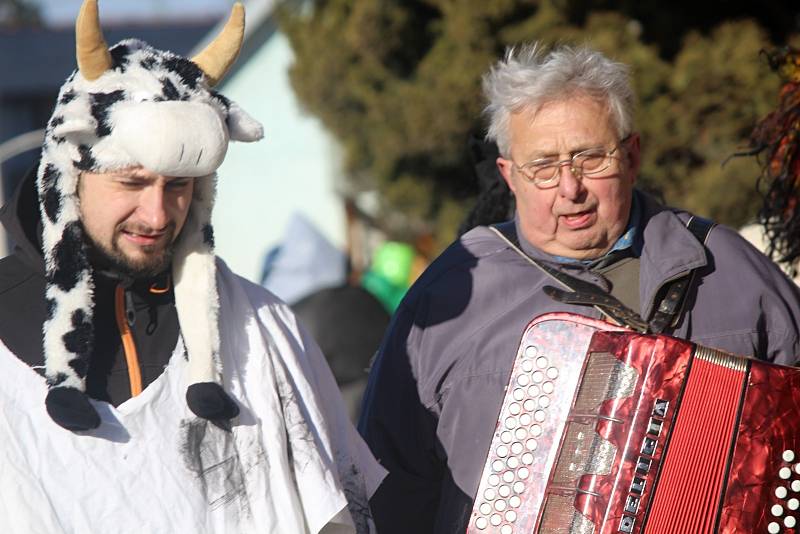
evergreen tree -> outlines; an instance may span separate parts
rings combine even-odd
[[[640,105],[636,116],[643,148],[642,186],[662,193],[666,201],[729,224],[740,224],[754,217],[760,199],[754,194],[758,168],[754,160],[737,159],[721,164],[744,145],[754,124],[774,106],[778,82],[758,54],[777,40],[796,39],[797,21],[785,14],[799,11],[783,2],[767,2],[753,17],[729,22],[724,12],[704,8],[693,18],[686,15],[688,2],[553,0],[321,0],[308,10],[285,9],[280,21],[297,55],[290,77],[301,102],[327,126],[344,146],[350,187],[353,191],[376,190],[390,231],[401,238],[423,230],[436,230],[440,245],[449,242],[478,192],[466,145],[471,134],[483,135],[481,76],[509,45],[529,41],[585,43],[631,65]],[[744,2],[726,2],[737,18],[747,14]]]

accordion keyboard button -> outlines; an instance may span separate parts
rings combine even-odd
[[[508,408],[509,412],[513,415],[519,415],[521,411],[521,406],[517,403],[511,403]]]
[[[494,502],[494,507],[498,512],[502,512],[506,509],[507,505],[505,501],[503,500],[498,500]]]
[[[500,530],[501,534],[513,534],[513,528],[509,525],[503,525]]]
[[[523,452],[524,448],[521,442],[514,442],[511,446],[511,450],[512,454],[516,455],[520,455]]]
[[[502,480],[505,482],[510,483],[514,481],[514,472],[510,471],[505,471],[502,476]]]
[[[514,523],[512,522],[516,521],[517,515],[515,511],[513,510],[508,510],[505,514],[505,519],[510,523]]]
[[[549,363],[546,357],[541,357],[536,360],[536,364],[540,369],[544,369],[548,364]]]
[[[527,479],[530,473],[528,468],[524,467],[523,467],[519,469],[517,473],[517,477],[521,480],[523,480]]]
[[[545,408],[549,407],[550,403],[550,398],[546,396],[541,396],[538,400],[539,406],[543,408]]]
[[[534,383],[541,383],[544,379],[544,373],[540,371],[537,371],[533,373],[532,377],[531,377]]]
[[[490,486],[496,486],[499,484],[500,480],[499,476],[495,474],[491,474],[487,479],[487,483],[488,482]]]
[[[500,436],[500,439],[502,443],[506,443],[506,444],[510,443],[513,439],[513,434],[509,431],[503,431]]]
[[[520,415],[519,421],[521,425],[526,426],[530,425],[532,421],[531,419],[531,415],[527,413],[524,413]]]
[[[532,436],[537,437],[539,437],[542,433],[542,429],[540,425],[534,424],[533,426],[532,424],[530,431]],[[530,449],[531,450],[535,450],[535,446],[534,448]]]
[[[514,436],[517,440],[521,441],[525,439],[526,438],[528,434],[526,429],[522,427],[518,428],[514,431]]]
[[[501,472],[504,468],[504,463],[500,460],[495,460],[492,464],[492,470],[496,472]]]
[[[484,497],[487,501],[491,501],[495,499],[496,497],[496,492],[495,490],[491,488],[487,488],[484,493]],[[487,512],[483,512],[483,508],[481,508],[482,513],[486,513]]]
[[[501,497],[506,498],[510,496],[511,494],[511,489],[508,485],[503,485],[498,488],[498,493]]]
[[[498,526],[500,525],[502,521],[502,517],[498,514],[493,514],[490,518],[490,524],[493,526]]]
[[[790,450],[784,450],[782,454],[782,458],[786,463],[791,462],[795,459],[795,455],[794,451]]]
[[[531,385],[528,389],[528,393],[530,397],[535,397],[540,394],[540,389],[538,385]]]
[[[521,459],[522,459],[523,464],[530,465],[533,463],[533,455],[530,453],[526,453],[524,454],[523,454]]]
[[[554,390],[554,386],[552,382],[545,382],[542,386],[542,391],[547,394],[551,394]]]
[[[523,371],[527,373],[529,373],[533,371],[533,364],[530,360],[526,360],[522,362],[521,366]]]
[[[513,398],[518,401],[522,401],[525,397],[525,393],[523,389],[521,388],[515,388],[513,392]]]
[[[486,503],[482,503],[479,508],[479,510],[482,514],[487,515],[491,513],[492,512],[492,508],[490,504]]]
[[[517,378],[517,384],[523,387],[527,386],[530,382],[530,377],[527,376],[529,375],[524,374],[520,374]],[[534,378],[536,374],[534,372]]]
[[[523,406],[525,410],[529,412],[533,411],[536,407],[536,402],[532,399],[529,398],[524,401]]]
[[[508,454],[508,447],[505,445],[501,445],[497,447],[496,452],[497,456],[501,458],[505,458]]]
[[[513,489],[516,494],[520,494],[524,492],[525,488],[524,482],[518,481],[513,484]],[[510,503],[511,507],[516,507],[517,505],[512,504],[515,498],[518,502],[520,498],[515,496],[511,498]]]
[[[538,354],[538,349],[535,345],[531,345],[527,347],[526,348],[524,353],[526,357],[531,358],[535,358]]]
[[[509,505],[513,508],[517,508],[521,506],[521,498],[515,495],[509,498]]]
[[[549,379],[553,380],[557,378],[559,374],[558,369],[554,367],[551,367],[547,369],[546,374]]]
[[[519,461],[517,457],[513,456],[512,456],[508,458],[507,463],[507,467],[510,469],[517,469],[515,468],[519,466]]]
[[[488,524],[488,520],[484,517],[480,517],[476,519],[475,524],[476,528],[480,529],[478,530],[483,530],[487,528]]]

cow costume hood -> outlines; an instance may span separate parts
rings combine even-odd
[[[81,171],[102,172],[140,166],[160,175],[196,178],[189,215],[175,245],[172,267],[176,309],[189,361],[187,401],[194,414],[212,420],[226,420],[238,414],[238,407],[222,389],[217,311],[218,307],[211,216],[215,195],[216,170],[222,162],[230,140],[250,142],[262,138],[262,126],[232,102],[212,89],[233,63],[241,45],[244,29],[244,9],[237,2],[222,33],[201,54],[190,60],[130,38],[108,49],[100,31],[97,0],[85,0],[76,22],[77,70],[65,81],[47,128],[36,182],[43,226],[43,252],[45,260],[47,318],[43,326],[45,373],[50,387],[46,401],[48,413],[57,423],[71,430],[86,430],[96,427],[100,421],[84,392],[92,345],[93,281],[87,241],[81,221],[78,186]]]

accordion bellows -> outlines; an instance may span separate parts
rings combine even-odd
[[[582,316],[560,313],[541,316],[533,321],[523,334],[480,482],[467,532],[471,534],[589,534],[612,533],[651,534],[757,533],[794,532],[800,508],[800,370],[736,356],[663,335],[642,335]]]

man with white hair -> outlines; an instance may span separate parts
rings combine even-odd
[[[359,532],[371,532],[367,500],[384,473],[352,427],[324,357],[285,305],[262,288],[235,275],[214,255],[211,219],[217,174],[230,140],[252,142],[262,138],[262,125],[213,88],[236,59],[244,33],[244,9],[237,3],[222,33],[201,53],[190,60],[131,38],[108,48],[100,31],[97,0],[85,0],[76,24],[77,69],[63,85],[47,129],[37,174],[29,176],[3,211],[3,223],[15,240],[15,252],[0,263],[0,364],[2,379],[0,522],[1,532]]]
[[[490,139],[496,140],[500,153],[496,165],[514,197],[517,210],[513,220],[490,227],[480,226],[462,236],[437,258],[411,289],[395,315],[372,368],[359,429],[389,475],[370,503],[380,532],[465,532],[508,380],[524,328],[535,317],[548,312],[571,312],[620,324],[641,332],[666,333],[739,354],[791,365],[800,351],[800,301],[796,287],[767,259],[727,227],[717,226],[683,211],[661,205],[635,188],[640,162],[640,138],[633,125],[634,96],[626,67],[591,49],[560,46],[547,51],[534,44],[513,49],[484,76]]]

